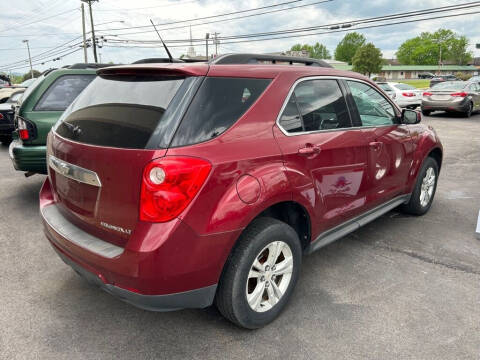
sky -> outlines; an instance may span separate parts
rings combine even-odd
[[[133,47],[131,40],[139,41],[159,40],[150,23],[151,18],[155,24],[176,23],[157,26],[164,40],[189,39],[190,25],[193,39],[204,38],[206,33],[220,33],[219,37],[235,35],[274,31],[330,24],[391,14],[466,3],[472,1],[426,0],[332,0],[322,3],[317,0],[297,0],[281,6],[222,17],[200,20],[190,20],[287,2],[289,0],[245,0],[241,1],[210,0],[101,0],[92,4],[96,36],[107,40],[99,51],[102,62],[129,63],[142,58],[166,56],[164,50],[156,45],[144,44],[149,48]],[[29,70],[27,49],[22,40],[28,40],[35,69],[42,70],[83,61],[83,52],[78,44],[81,40],[82,28],[80,0],[1,0],[0,5],[0,72],[9,70],[15,73],[24,73]],[[364,34],[368,42],[373,42],[382,52],[385,58],[394,58],[397,47],[405,40],[416,36],[425,31],[434,31],[440,28],[448,28],[470,39],[470,50],[480,57],[480,50],[475,50],[475,44],[480,42],[480,30],[479,13],[469,15],[368,29],[354,30]],[[333,53],[336,46],[346,33],[340,32],[323,31],[323,34],[253,42],[227,43],[234,40],[219,41],[218,53],[244,52],[263,53],[285,51],[297,43],[322,43]],[[207,24],[197,24],[201,22],[216,21],[262,12],[288,8],[302,6],[284,11]],[[174,57],[187,53],[186,43],[176,48],[172,42],[170,49]],[[196,54],[205,55],[205,42],[195,45]],[[61,49],[61,59],[52,61],[56,56],[42,53]],[[93,61],[92,49],[88,48],[89,62]],[[90,19],[87,12],[87,31],[90,31]],[[479,7],[461,12],[480,11]],[[214,46],[210,43],[209,52],[214,51]],[[127,29],[136,26],[146,26],[142,28]]]

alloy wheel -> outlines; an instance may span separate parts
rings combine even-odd
[[[427,207],[433,195],[434,190],[435,186],[436,177],[434,169],[431,167],[429,167],[426,172],[424,177],[422,180],[421,190],[420,195],[420,203],[422,207]]]
[[[249,272],[246,287],[246,293],[247,301],[251,309],[257,312],[264,312],[273,308],[282,298],[289,286],[293,270],[293,258],[292,251],[287,243],[280,241],[274,241],[265,246],[255,258]]]

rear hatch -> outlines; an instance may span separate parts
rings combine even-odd
[[[452,82],[444,82],[436,85],[425,92],[423,94],[424,99],[431,101],[446,102],[457,101],[467,95],[463,92],[466,85],[466,83],[462,82],[454,81]]]
[[[105,68],[98,73],[100,74],[80,95],[65,112],[55,126],[49,139],[48,150],[49,176],[59,209],[69,220],[87,232],[120,246],[124,246],[134,230],[139,218],[139,203],[143,169],[152,159],[164,156],[189,96],[194,90],[201,78],[202,72],[194,74],[179,70],[158,69],[147,71],[133,67]],[[205,66],[204,73],[209,68]]]

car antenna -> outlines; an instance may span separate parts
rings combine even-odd
[[[173,58],[166,45],[160,35],[151,18],[150,21],[155,30],[161,41],[168,56],[171,63],[173,63]]]

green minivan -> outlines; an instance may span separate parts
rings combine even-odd
[[[96,76],[96,69],[106,66],[98,64],[77,64],[63,68],[44,72],[25,92],[21,102],[15,107],[15,130],[12,134],[14,139],[10,145],[9,150],[10,157],[16,170],[26,172],[26,176],[38,173],[47,175],[46,154],[46,141],[48,132],[60,117],[64,111],[83,90]]]

